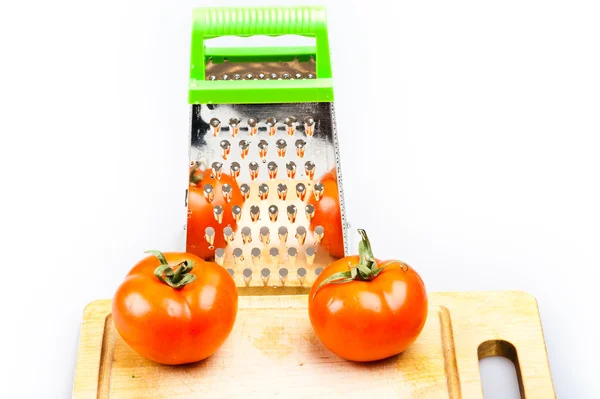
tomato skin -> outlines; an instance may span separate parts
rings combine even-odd
[[[428,300],[425,286],[419,275],[409,266],[397,261],[376,262],[379,267],[387,265],[383,271],[371,281],[354,281],[338,284],[326,284],[314,295],[315,291],[323,280],[335,273],[347,271],[359,262],[359,256],[349,256],[333,263],[322,272],[314,283],[309,296],[309,317],[315,333],[324,345],[335,354],[345,359],[360,362],[380,360],[403,352],[416,340],[423,328],[426,321],[428,310]]]
[[[345,255],[341,213],[339,197],[339,190],[335,170],[331,170],[321,177],[320,181],[324,187],[323,196],[318,202],[313,194],[307,202],[315,207],[315,214],[310,224],[312,231],[315,227],[320,225],[324,227],[324,234],[320,244],[328,253],[337,258],[341,258]]]
[[[225,269],[212,262],[206,262],[192,254],[173,252],[163,253],[169,265],[174,266],[185,260],[192,260],[195,268],[189,273],[196,274],[196,280],[179,289],[175,289],[159,281],[153,273],[160,262],[156,257],[150,256],[142,260],[135,265],[115,293],[112,305],[112,316],[116,329],[127,344],[144,357],[159,363],[171,365],[195,362],[211,356],[224,342],[231,332],[237,315],[238,295],[234,282]]]
[[[187,231],[186,251],[207,260],[213,259],[215,248],[224,248],[226,244],[223,232],[225,227],[230,226],[235,231],[237,227],[237,223],[234,218],[232,212],[233,205],[243,206],[244,200],[236,180],[230,175],[222,173],[220,180],[211,177],[213,174],[212,169],[208,168],[204,173],[202,180],[197,184],[190,184],[188,194],[188,208]],[[205,238],[205,229],[212,226],[215,230],[214,248],[210,249],[209,244]],[[214,190],[214,200],[210,203],[204,196],[204,184],[210,184]],[[229,184],[232,188],[232,194],[231,201],[227,203],[222,194],[222,185]],[[216,205],[223,206],[223,219],[221,223],[218,223],[214,216],[213,210]]]

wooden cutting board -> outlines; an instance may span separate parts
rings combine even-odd
[[[234,329],[224,346],[214,355],[205,361],[185,366],[163,366],[142,358],[121,339],[112,322],[110,300],[97,300],[86,307],[81,331],[73,394],[73,398],[246,398],[250,397],[313,398],[426,398],[475,399],[483,397],[479,369],[479,358],[497,355],[508,357],[516,365],[523,399],[547,399],[555,397],[536,300],[526,293],[504,292],[431,293],[428,321],[418,340],[404,353],[382,361],[366,364],[348,362],[334,355],[323,346],[315,335],[308,319],[306,295],[240,296],[238,315]]]

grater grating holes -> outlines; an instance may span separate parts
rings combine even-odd
[[[322,156],[323,152],[315,153],[310,144],[310,139],[319,123],[311,116],[304,116],[299,119],[286,113],[274,113],[270,116],[252,111],[243,114],[238,118],[232,118],[231,114],[223,113],[218,117],[231,123],[221,128],[221,122],[215,117],[208,127],[213,136],[230,132],[221,142],[222,157],[226,162],[215,169],[227,168],[238,182],[244,200],[249,200],[249,204],[235,204],[231,209],[237,222],[247,220],[248,226],[240,225],[226,240],[226,244],[231,242],[229,252],[224,248],[215,249],[215,260],[220,260],[216,250],[223,250],[223,259],[233,253],[234,263],[250,269],[250,279],[253,273],[261,273],[265,269],[274,271],[283,285],[282,275],[278,275],[277,270],[288,269],[280,267],[282,262],[294,266],[302,261],[308,266],[312,265],[318,249],[313,244],[318,246],[324,232],[321,225],[315,229],[302,226],[314,218],[315,209],[313,205],[296,203],[291,209],[287,204],[273,203],[278,200],[283,201],[305,201],[309,195],[319,199],[323,196],[323,185],[318,181],[313,183],[317,169],[312,157]],[[293,227],[294,240],[287,242],[287,229],[280,230],[277,225],[273,229],[279,237],[279,242],[275,241],[272,247],[268,236],[259,234],[264,226],[251,228],[248,235],[248,243],[252,242],[252,237],[263,246],[235,248],[235,236],[240,237],[243,227],[250,228],[251,222],[260,221],[260,212],[268,212],[268,223],[284,223],[278,218],[279,204],[284,206],[287,217],[282,220],[297,225]],[[268,181],[287,176],[291,181],[300,176],[301,182],[295,181],[291,186],[295,196],[287,197],[287,184],[275,181],[270,186]],[[212,190],[215,196],[222,195],[226,202],[232,201],[227,185],[220,185],[220,189]],[[298,276],[299,280],[307,275],[306,268],[302,271],[293,267],[290,271]],[[263,266],[260,262],[270,262],[268,267],[261,269],[254,269],[248,265]],[[265,132],[266,139],[252,140],[260,132]],[[281,151],[269,155],[268,146],[273,146]],[[245,174],[244,168],[257,171],[255,176]],[[277,176],[279,167],[285,168],[286,172],[283,176]],[[245,251],[253,256],[243,264]],[[239,147],[239,151],[231,155],[230,146]],[[308,154],[312,155],[310,160],[303,159],[297,166],[296,160],[304,158]],[[287,152],[287,146],[294,145],[292,152]],[[212,170],[216,178],[220,170]],[[261,160],[265,164],[265,168],[260,167]],[[250,221],[247,215],[248,207],[250,211]],[[277,196],[269,192],[277,190]],[[260,114],[260,119],[252,116]],[[298,137],[299,132],[306,137]],[[243,271],[234,267],[233,271]],[[274,138],[267,137],[270,132]],[[257,179],[258,183],[249,183]],[[299,165],[302,173],[297,171]],[[310,148],[311,154],[305,151]],[[209,159],[213,155],[206,154]]]

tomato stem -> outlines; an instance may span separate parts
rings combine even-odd
[[[195,281],[196,277],[195,275],[190,273],[194,266],[193,260],[186,260],[173,267],[177,268],[174,270],[168,263],[162,252],[155,250],[149,250],[145,252],[153,255],[157,257],[161,263],[154,271],[155,276],[162,282],[175,289],[180,289],[191,282]]]
[[[359,261],[357,264],[348,271],[335,273],[324,280],[319,284],[313,294],[313,299],[322,287],[331,284],[341,284],[357,280],[360,281],[371,281],[379,275],[384,270],[387,265],[379,267],[372,251],[371,245],[365,230],[361,229],[358,229],[361,239],[358,247]]]

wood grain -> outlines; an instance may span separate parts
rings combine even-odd
[[[555,397],[537,305],[534,298],[523,292],[504,292],[434,293],[430,295],[430,314],[420,338],[404,353],[382,361],[366,364],[348,362],[332,354],[321,344],[311,328],[307,313],[307,299],[305,295],[241,296],[237,321],[231,336],[217,353],[205,361],[185,366],[163,366],[142,358],[125,344],[114,327],[110,313],[111,300],[97,300],[86,307],[82,325],[73,394],[73,398],[207,398],[268,397],[303,398],[323,397],[363,398],[375,395],[379,398],[427,398],[474,399],[483,398],[479,372],[479,358],[497,355],[508,357],[516,364],[523,399],[546,399]]]

